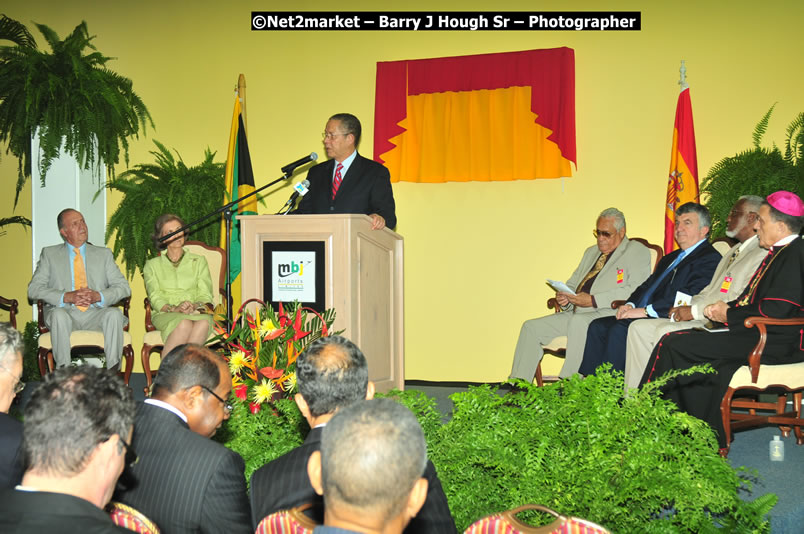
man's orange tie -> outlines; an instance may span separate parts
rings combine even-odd
[[[79,248],[74,248],[75,253],[73,269],[74,273],[74,285],[76,290],[88,287],[87,284],[86,273],[84,263]],[[86,311],[89,307],[85,306],[80,306],[76,305],[77,308],[82,311]]]

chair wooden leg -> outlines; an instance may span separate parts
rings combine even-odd
[[[132,345],[128,345],[123,348],[123,355],[125,359],[125,370],[123,376],[124,382],[128,387],[133,367],[134,352]]]
[[[781,415],[785,413],[787,400],[787,394],[780,394],[777,396],[776,409],[776,414]],[[788,437],[791,430],[791,426],[785,425],[780,425],[779,428],[781,432],[783,437]]]
[[[40,375],[44,378],[48,371],[47,366],[47,357],[49,349],[39,347],[38,352],[38,366],[40,371]]]
[[[156,350],[161,353],[161,345],[150,345],[144,344],[141,351],[141,361],[146,380],[146,387],[143,389],[147,398],[150,394],[150,390],[153,380],[153,373],[150,364],[150,353]]]
[[[735,391],[733,388],[729,387],[726,392],[721,402],[721,407],[720,405],[721,412],[722,424],[724,429],[726,446],[720,450],[720,455],[724,458],[728,456],[732,437],[731,426],[731,404],[733,395]]]
[[[802,437],[801,418],[802,420],[802,391],[798,391],[793,394],[793,401],[795,406],[794,410],[796,414],[797,421],[799,424],[794,425],[794,432],[796,437],[796,441],[798,445],[804,445],[804,437]]]
[[[539,387],[543,387],[543,379],[541,365],[541,360],[537,366],[537,367],[535,376],[538,388]]]

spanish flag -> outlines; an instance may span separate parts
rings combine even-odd
[[[255,190],[254,178],[247,141],[239,95],[236,95],[229,140],[225,171],[226,191],[226,198],[223,199],[225,204],[249,194]],[[241,247],[238,221],[233,218],[231,237],[231,248],[227,253],[230,277],[233,287],[232,296],[235,303],[240,302],[239,291],[235,292],[235,287],[240,288],[238,279],[241,269]],[[256,195],[237,205],[237,215],[257,214]],[[221,248],[226,249],[225,220],[221,229]]]
[[[675,210],[686,202],[699,202],[698,173],[696,148],[691,101],[688,87],[684,84],[678,98],[674,127],[670,166],[667,189],[665,223],[664,253],[668,254],[678,247],[674,239]]]

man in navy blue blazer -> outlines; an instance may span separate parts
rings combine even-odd
[[[583,359],[579,372],[584,375],[594,374],[598,366],[605,362],[611,362],[615,370],[625,371],[626,342],[629,325],[636,319],[667,317],[670,309],[676,305],[675,298],[679,292],[692,296],[701,291],[709,282],[721,258],[720,254],[707,240],[712,221],[708,210],[700,204],[689,202],[679,207],[676,213],[674,236],[680,248],[662,258],[651,276],[634,291],[625,304],[619,307],[615,316],[597,319],[589,325]]]
[[[327,122],[323,136],[323,143],[329,160],[313,167],[309,170],[307,178],[310,182],[309,191],[302,199],[295,213],[302,214],[337,214],[344,213],[367,214],[372,220],[372,228],[376,230],[387,227],[391,229],[396,227],[395,203],[388,169],[379,163],[361,156],[357,151],[361,135],[361,123],[355,116],[347,113],[339,113],[331,117]]]

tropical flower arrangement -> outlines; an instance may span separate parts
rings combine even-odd
[[[296,391],[296,359],[306,346],[316,339],[338,333],[331,330],[336,315],[334,309],[325,310],[322,314],[297,302],[285,306],[280,302],[277,311],[259,299],[248,299],[239,309],[228,331],[224,322],[216,321],[215,327],[220,343],[224,345],[223,353],[228,362],[233,382],[233,390],[236,401],[248,405],[249,412],[256,415],[266,403],[271,403],[280,398],[286,398]],[[248,308],[251,303],[256,305],[253,311]]]

